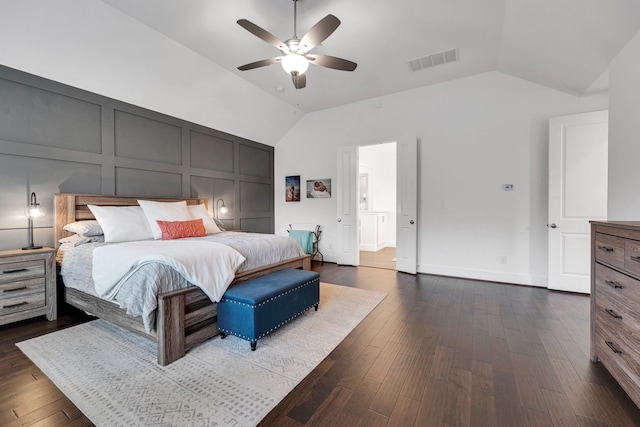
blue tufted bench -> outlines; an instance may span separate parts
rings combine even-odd
[[[319,274],[315,272],[295,269],[286,269],[235,285],[227,289],[218,305],[218,329],[223,339],[230,334],[249,341],[251,345],[251,350],[255,350],[258,340],[306,311],[312,307],[317,311],[319,303]]]

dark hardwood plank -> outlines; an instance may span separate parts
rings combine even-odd
[[[640,411],[601,365],[589,361],[589,297],[521,286],[427,275],[409,275],[389,270],[314,263],[313,269],[321,273],[321,281],[347,286],[388,292],[388,296],[350,335],[261,422],[260,426],[432,426],[532,426],[629,427],[640,426]],[[23,340],[68,327],[92,319],[77,310],[67,310],[59,319],[49,322],[43,317],[0,327],[0,426],[92,426],[90,422],[14,344]]]
[[[472,385],[472,372],[455,368],[451,370],[447,383],[446,396],[446,405],[442,421],[446,424],[454,426],[471,426],[471,407]]]
[[[448,380],[440,379],[430,376],[427,380],[416,418],[415,426],[432,426],[439,425],[443,422],[446,400],[446,395],[445,391],[448,387]]]
[[[552,425],[557,425],[569,427],[579,427],[579,421],[574,413],[565,409],[570,406],[570,402],[567,396],[563,393],[557,392],[550,390],[543,389],[542,392],[550,416],[552,421]]]
[[[379,389],[369,408],[371,410],[390,417],[393,411],[396,406],[396,402],[401,393],[403,385],[410,373],[411,363],[413,358],[401,353],[397,353],[394,358],[392,363],[386,375],[382,381]]]
[[[410,426],[414,425],[419,407],[419,402],[415,400],[409,399],[403,396],[399,396],[396,402],[396,404],[390,417],[388,425],[391,426]]]

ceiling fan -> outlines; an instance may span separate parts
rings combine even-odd
[[[292,76],[293,83],[296,89],[303,89],[306,85],[306,77],[305,72],[310,64],[345,71],[353,71],[358,66],[354,62],[337,57],[308,53],[330,36],[342,22],[331,13],[316,23],[301,39],[297,37],[297,0],[293,0],[294,4],[294,33],[293,37],[283,42],[269,32],[245,19],[241,19],[236,22],[251,33],[277,48],[281,51],[282,55],[275,57],[254,62],[238,67],[242,71],[250,70],[280,62],[286,72]]]

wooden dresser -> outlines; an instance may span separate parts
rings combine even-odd
[[[640,221],[628,222],[610,222],[591,221],[592,251],[591,276],[591,358],[593,362],[600,361],[628,394],[636,405],[640,407]]]

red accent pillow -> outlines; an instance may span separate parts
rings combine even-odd
[[[162,234],[161,236],[162,240],[167,240],[191,237],[197,237],[206,236],[206,231],[202,219],[194,219],[196,220],[180,221],[168,221],[156,220]]]

